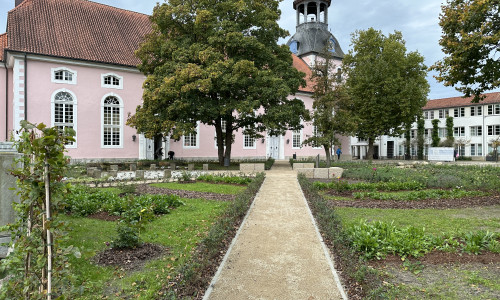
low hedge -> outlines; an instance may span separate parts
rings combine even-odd
[[[360,256],[356,253],[355,249],[351,248],[352,243],[346,230],[343,226],[340,218],[326,200],[318,194],[317,190],[310,181],[304,175],[300,174],[298,178],[300,184],[323,237],[335,257],[335,267],[339,271],[342,278],[342,282],[350,299],[362,299],[366,298],[377,299],[384,298],[385,290],[382,280],[378,272],[362,264]]]

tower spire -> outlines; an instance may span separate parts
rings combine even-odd
[[[320,54],[324,50],[326,45],[330,42],[333,46],[331,50],[335,56],[342,60],[344,54],[337,40],[328,30],[328,9],[331,4],[331,0],[295,0],[293,3],[293,7],[296,12],[296,32],[287,44],[292,52],[300,57],[307,56],[311,54],[316,55]]]

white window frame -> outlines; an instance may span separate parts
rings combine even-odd
[[[457,127],[454,127],[454,129],[453,136],[456,137],[460,137],[465,136],[465,127],[461,126]]]
[[[71,143],[72,144],[65,145],[66,148],[71,149],[77,148],[77,136],[78,132],[77,127],[77,100],[76,96],[72,91],[65,89],[60,89],[53,92],[51,98],[51,127],[52,127],[56,126],[55,117],[55,103],[56,105],[55,97],[58,93],[63,92],[69,93],[72,96],[73,100],[71,104],[73,105],[73,128],[75,132],[75,142]]]
[[[443,119],[448,117],[449,115],[449,109],[441,109],[438,111],[439,115],[439,119]]]
[[[185,143],[186,141],[186,135],[183,135],[182,139],[182,143],[183,149],[199,149],[200,147],[200,124],[198,120],[196,127],[196,135],[195,142],[196,140],[196,145],[192,146],[192,145],[188,146],[187,147]],[[191,135],[193,134],[189,134],[189,138]]]
[[[101,87],[104,88],[123,89],[123,76],[118,75],[114,73],[108,73],[104,74],[101,74]],[[119,85],[105,84],[105,78],[109,76],[116,77],[119,81]]]
[[[77,83],[77,71],[70,69],[66,67],[59,67],[57,68],[51,68],[51,81],[52,83],[67,84],[71,84],[76,85]],[[66,80],[56,79],[55,77],[55,73],[59,71],[68,72],[72,74],[72,79],[70,80]]]
[[[124,147],[123,144],[124,132],[123,127],[124,129],[124,122],[123,118],[124,110],[124,103],[121,97],[118,95],[114,93],[109,93],[105,95],[104,95],[101,100],[101,148],[110,149],[119,149]],[[105,107],[104,102],[107,97],[116,97],[119,102],[119,106],[120,110],[119,114],[120,120],[119,130],[120,136],[120,141],[119,145],[104,145],[104,107]]]
[[[438,128],[438,137],[443,138],[447,137],[447,129],[445,128]]]
[[[247,139],[250,140],[250,139],[249,135],[245,134],[244,131],[245,131],[244,128],[242,133],[243,141],[243,149],[256,149],[256,140],[257,139],[253,138],[253,146],[245,146],[247,145],[246,141]]]
[[[302,130],[294,130],[296,131],[292,131],[292,149],[301,149],[302,147]],[[295,139],[298,135],[298,139],[299,145],[298,147],[294,145]]]
[[[313,133],[312,131],[313,136],[318,137],[320,137],[321,136],[318,130],[317,126],[313,125]],[[322,145],[318,145],[320,146],[314,146],[311,148],[316,149],[323,149]]]
[[[482,116],[482,106],[472,106],[470,109],[470,116]]]
[[[482,126],[470,126],[470,135],[473,136],[482,136]]]
[[[488,125],[487,128],[488,132],[487,133],[488,136],[493,136],[500,135],[500,125]]]
[[[490,104],[492,105],[488,105],[488,115],[500,115],[500,104]]]
[[[460,107],[458,108],[454,108],[454,117],[456,118],[461,117],[465,117],[465,107]]]

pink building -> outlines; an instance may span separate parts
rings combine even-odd
[[[136,67],[140,62],[134,55],[144,36],[151,31],[150,16],[84,0],[16,0],[16,7],[8,13],[7,32],[0,35],[0,139],[7,141],[20,128],[19,124],[21,120],[53,126],[72,127],[76,132],[76,142],[68,147],[68,155],[75,160],[124,160],[157,158],[154,150],[162,147],[164,157],[168,151],[174,151],[177,158],[198,159],[212,159],[217,157],[214,127],[199,124],[197,134],[186,136],[177,142],[165,137],[156,141],[147,139],[126,124],[127,117],[141,104],[143,76]],[[344,55],[334,37],[327,30],[327,11],[330,1],[323,0],[307,1],[294,1],[294,6],[297,11],[297,34],[288,42],[294,55],[294,67],[310,76],[310,65],[314,62],[319,51],[328,40],[335,42],[339,66]],[[312,124],[304,124],[304,129],[299,132],[288,132],[283,136],[267,136],[262,139],[254,140],[237,132],[232,154],[232,158],[267,158],[286,159],[295,154],[300,158],[325,154],[321,148],[301,146],[302,141],[313,134]],[[307,108],[312,108],[312,87],[309,81],[294,97],[303,100]],[[311,30],[322,33],[326,37],[306,47]],[[342,151],[346,154],[350,152],[349,138],[342,138]]]

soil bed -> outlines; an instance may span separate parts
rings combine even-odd
[[[113,248],[107,249],[97,254],[94,259],[97,264],[103,266],[116,266],[124,270],[136,270],[141,268],[148,261],[159,257],[168,253],[168,249],[159,245],[146,243],[141,246],[131,249],[123,249]]]
[[[192,198],[194,199],[201,198],[209,200],[226,201],[233,201],[236,197],[236,195],[219,194],[215,193],[202,192],[179,190],[164,188],[155,187],[145,184],[137,185],[136,192],[140,194],[168,194],[177,195],[183,198]]]
[[[333,207],[343,207],[366,208],[395,209],[426,209],[430,208],[441,209],[468,208],[500,205],[500,196],[484,196],[482,197],[472,197],[456,199],[429,199],[413,201],[389,200],[373,200],[369,199],[361,200],[329,200],[329,204]],[[346,197],[346,193],[328,193],[331,195]]]
[[[420,262],[425,265],[441,265],[450,263],[471,264],[495,264],[500,263],[500,253],[485,252],[477,255],[458,252],[454,253],[438,251],[433,251],[420,258],[407,258],[406,260],[413,262]],[[396,266],[401,266],[403,263],[400,256],[394,255],[388,255],[385,259],[379,260],[373,260],[366,262],[371,266],[377,268],[384,267],[389,265]]]
[[[86,216],[89,218],[101,220],[106,221],[116,221],[120,219],[120,216],[110,215],[106,212],[97,212],[97,213]]]

